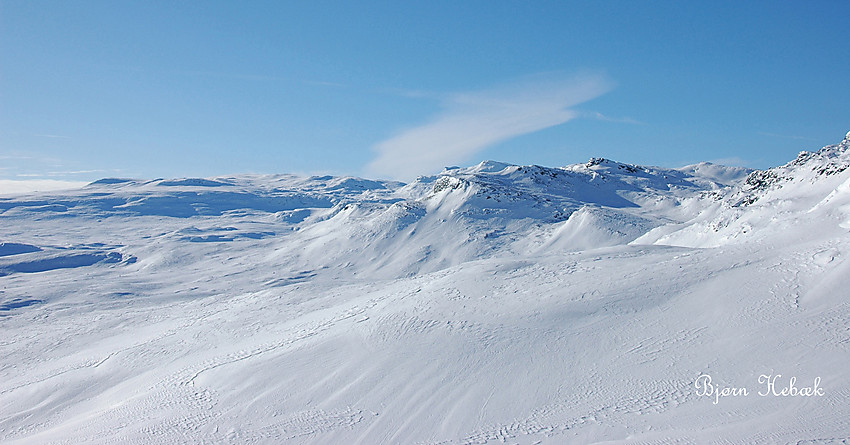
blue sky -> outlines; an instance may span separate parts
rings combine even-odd
[[[165,2],[151,1],[0,1],[0,180],[48,179],[84,182],[107,176],[154,178],[250,173],[327,173],[410,179],[419,174],[434,174],[446,165],[467,165],[490,159],[522,164],[565,165],[600,156],[631,163],[674,167],[705,160],[762,168],[785,163],[799,152],[838,142],[850,128],[850,42],[846,29],[850,1],[777,2],[515,1],[340,2],[336,1]]]

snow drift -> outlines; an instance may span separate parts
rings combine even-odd
[[[850,308],[846,294],[850,245],[850,133],[844,141],[765,172],[703,163],[677,169],[631,165],[600,158],[564,167],[519,166],[489,161],[467,168],[451,168],[408,184],[349,177],[262,175],[146,180],[106,178],[79,190],[0,198],[0,437],[4,443],[530,443],[670,443],[674,442],[841,443],[850,440],[848,353],[850,346]]]

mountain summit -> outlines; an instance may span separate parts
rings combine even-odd
[[[79,190],[0,198],[0,441],[7,443],[418,443],[428,444],[515,443],[774,443],[846,442],[850,380],[847,364],[850,311],[846,296],[850,266],[850,135],[841,142],[763,172],[705,163],[674,169],[635,165],[599,158],[564,167],[521,166],[488,161],[404,183],[332,176],[252,175],[145,180],[106,177]],[[768,378],[780,395],[765,392]]]

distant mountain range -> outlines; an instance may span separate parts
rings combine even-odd
[[[78,191],[0,198],[0,216],[44,218],[78,216],[89,218],[148,216],[181,218],[250,215],[270,221],[274,227],[257,233],[238,230],[201,229],[181,236],[186,241],[220,242],[271,237],[285,241],[290,249],[306,252],[298,261],[305,267],[348,268],[354,259],[369,259],[362,267],[388,277],[435,270],[478,258],[509,253],[558,252],[632,243],[689,246],[714,246],[756,237],[764,237],[784,225],[835,219],[835,227],[848,225],[845,169],[850,165],[850,133],[845,140],[814,153],[804,152],[786,165],[763,171],[704,163],[673,169],[626,164],[601,158],[563,167],[519,166],[489,160],[468,168],[449,167],[436,176],[424,176],[409,184],[349,177],[274,175],[251,175],[161,180],[101,179]]]
[[[488,161],[404,183],[332,176],[252,175],[150,180],[106,178],[78,190],[0,197],[0,443],[288,443],[547,444],[586,443],[850,443],[850,298],[850,134],[841,142],[764,171],[702,163],[677,169],[632,165],[599,158],[566,167],[520,166]]]

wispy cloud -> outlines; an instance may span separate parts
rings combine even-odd
[[[89,175],[95,173],[105,173],[110,172],[110,170],[98,169],[93,169],[91,170],[79,170],[57,171],[53,171],[34,173],[24,173],[15,175],[18,177],[35,177],[39,178],[54,177],[65,177],[77,175]]]
[[[29,160],[34,159],[36,158],[32,156],[22,155],[0,155],[0,160]]]
[[[119,170],[111,169],[86,168],[77,161],[71,161],[38,153],[14,153],[0,154],[0,180],[19,181],[29,182],[34,180],[59,181],[55,183],[67,182],[73,184],[100,176],[116,174]]]
[[[39,177],[47,176],[47,172],[64,169],[64,162],[60,159],[35,153],[14,153],[0,154],[0,161],[3,165],[2,176],[9,177],[20,177],[26,174],[32,174]]]
[[[41,137],[53,139],[73,139],[69,136],[60,135],[52,134],[36,134],[33,136],[40,137]]]
[[[749,167],[753,165],[753,162],[736,156],[731,157],[720,158],[709,160],[710,163],[715,164],[726,166]]]
[[[340,83],[327,81],[315,80],[304,80],[303,83],[307,85],[325,87],[341,88],[345,88],[347,86]]]
[[[636,125],[645,125],[645,123],[628,117],[611,117],[603,114],[599,112],[582,112],[582,117],[606,122],[619,123],[631,124]]]
[[[462,162],[489,146],[511,138],[561,124],[580,116],[580,112],[568,108],[592,99],[609,91],[613,85],[602,75],[585,75],[569,77],[548,74],[527,77],[521,81],[488,90],[458,93],[445,96],[443,100],[443,111],[427,123],[404,131],[376,145],[377,156],[366,168],[371,173],[404,180],[410,180],[417,175],[435,172],[444,166]]]
[[[19,194],[44,191],[71,189],[76,189],[85,186],[88,182],[74,181],[65,181],[48,179],[30,180],[14,180],[0,179],[0,195]]]

